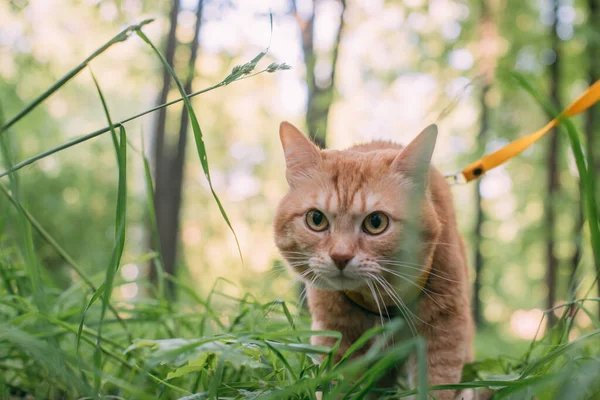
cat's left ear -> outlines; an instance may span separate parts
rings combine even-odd
[[[410,179],[416,179],[421,175],[427,178],[430,164],[437,137],[437,126],[433,124],[425,128],[396,158],[392,163],[392,168],[406,176]]]
[[[307,176],[307,172],[317,167],[321,160],[321,156],[319,148],[314,144],[292,124],[284,121],[280,126],[280,137],[284,152],[286,163],[286,177],[290,186],[294,186],[298,181]]]

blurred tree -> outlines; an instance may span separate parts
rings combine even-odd
[[[153,140],[153,158],[155,178],[155,208],[160,250],[164,261],[165,272],[174,276],[176,267],[175,261],[176,255],[176,246],[172,246],[174,242],[171,238],[174,234],[172,230],[174,228],[171,213],[169,209],[169,204],[173,198],[169,192],[171,188],[169,172],[169,161],[170,156],[169,149],[165,149],[166,124],[167,120],[167,108],[162,108],[157,114]],[[180,4],[180,0],[173,0],[170,12],[169,31],[167,37],[165,56],[166,61],[171,65],[173,64],[177,43],[176,34]],[[163,84],[158,100],[158,104],[166,103],[171,82],[171,78],[167,69],[163,68],[162,80]],[[150,267],[150,276],[151,280],[156,280],[156,270]]]
[[[600,0],[587,0],[588,14],[586,31],[590,32],[587,51],[588,66],[587,71],[587,79],[589,86],[600,79]],[[595,173],[597,167],[595,158],[596,150],[595,137],[596,131],[599,126],[597,119],[600,111],[600,107],[597,105],[591,107],[585,114],[585,124],[584,128],[587,145],[587,155],[588,165],[590,173]],[[582,246],[584,240],[584,221],[583,208],[578,206],[578,219],[574,230],[575,244],[575,250],[571,259],[570,282],[574,283],[577,278],[577,268],[581,261],[583,255]],[[600,286],[598,286],[598,292],[600,295]],[[580,195],[580,201],[584,200]]]
[[[186,108],[182,106],[179,122],[179,131],[176,146],[167,145],[165,140],[166,122],[166,109],[161,110],[155,133],[155,166],[156,182],[155,195],[156,215],[159,237],[165,272],[171,275],[177,274],[178,249],[182,200],[182,189],[189,120]],[[201,24],[204,5],[203,0],[198,0],[196,5],[194,35],[190,45],[190,56],[188,61],[184,89],[186,93],[191,93],[193,89],[192,85],[195,74],[195,68],[199,47]],[[179,12],[179,0],[175,0],[171,12],[171,24],[167,41],[167,60],[172,65],[175,57],[177,42],[175,36],[177,28],[177,16]],[[163,88],[161,92],[160,103],[166,102],[170,84],[171,78],[166,69],[163,73]],[[170,298],[174,298],[176,294],[173,282],[168,281],[167,294]],[[151,269],[151,278],[156,279],[155,269]]]
[[[481,9],[480,14],[480,51],[481,55],[480,66],[482,85],[479,97],[480,109],[480,116],[478,140],[478,147],[481,154],[484,150],[488,139],[487,131],[488,133],[490,122],[490,111],[486,99],[489,93],[494,78],[495,62],[496,57],[495,50],[496,35],[497,35],[495,24],[490,14],[489,5],[486,0],[480,2]],[[480,295],[482,272],[484,265],[484,259],[482,250],[483,240],[483,226],[485,222],[485,214],[482,206],[481,185],[482,180],[477,180],[475,188],[476,216],[474,234],[474,240],[475,254],[474,258],[475,270],[475,279],[473,291],[474,300],[473,302],[475,323],[479,326],[483,323],[482,306]]]
[[[297,8],[296,0],[292,0],[292,10],[300,28],[301,34],[303,56],[306,72],[306,80],[308,88],[308,98],[306,114],[306,123],[310,137],[322,148],[326,148],[329,111],[333,102],[335,86],[335,76],[340,44],[344,28],[344,17],[346,9],[346,0],[338,0],[341,7],[335,40],[331,51],[329,71],[326,77],[316,77],[317,61],[323,61],[326,57],[317,55],[315,51],[315,17],[317,12],[318,4],[324,1],[312,0],[312,9],[308,17],[304,18],[299,15]]]
[[[164,159],[163,155],[164,151],[165,133],[167,113],[167,108],[163,108],[157,112],[157,119],[153,139],[153,159],[156,177],[156,192],[159,193],[159,186],[164,182],[162,176],[164,172],[162,167]],[[180,7],[180,0],[173,0],[172,7],[170,11],[169,28],[166,45],[165,56],[166,61],[171,65],[173,64],[177,42],[176,37],[177,24]],[[163,68],[162,80],[163,84],[157,103],[162,104],[166,103],[171,82],[171,78],[167,69]],[[160,200],[157,196],[157,202]]]
[[[161,232],[163,236],[162,243],[163,255],[166,265],[170,265],[170,269],[165,268],[172,273],[176,273],[176,267],[178,248],[182,202],[182,191],[185,157],[189,124],[189,118],[186,108],[182,106],[181,111],[177,148],[170,151],[165,156],[167,174],[165,178],[166,193],[164,194],[162,207],[166,216]],[[195,67],[198,54],[203,7],[203,0],[198,0],[196,8],[194,36],[192,41],[187,75],[184,87],[186,93],[190,93],[194,90],[192,84],[195,74]],[[168,281],[171,295],[175,296],[175,289],[172,281]]]
[[[588,78],[589,85],[591,85],[600,79],[600,0],[588,0],[588,22],[591,34],[588,43],[587,55],[589,55]],[[597,104],[588,110],[585,117],[585,127],[587,146],[587,151],[588,167],[591,174],[600,174],[600,164],[596,159],[596,146],[595,135],[600,134],[600,105]],[[579,219],[577,227],[578,231],[577,249],[573,258],[572,269],[574,273],[581,256],[582,251],[583,221],[582,208],[580,208]],[[600,297],[600,284],[597,284],[598,297]],[[597,313],[600,315],[600,306]]]
[[[558,129],[554,129],[550,134],[548,151],[546,160],[547,174],[547,189],[545,217],[546,253],[546,279],[547,291],[546,308],[549,309],[555,306],[557,286],[556,281],[559,262],[556,252],[556,239],[555,235],[556,215],[556,202],[560,188],[559,175],[559,134]],[[550,33],[552,51],[554,52],[554,60],[549,64],[550,93],[551,101],[556,108],[560,110],[560,103],[559,94],[561,78],[560,71],[560,39],[558,35],[559,14],[560,0],[553,0],[553,21]],[[548,322],[551,326],[556,319],[554,313],[548,313]]]

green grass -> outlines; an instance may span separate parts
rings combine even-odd
[[[148,209],[155,238],[154,204],[150,167],[143,153],[128,143],[125,123],[174,102],[160,106],[114,124],[99,84],[94,79],[108,122],[107,127],[13,165],[8,156],[8,129],[65,84],[105,49],[135,32],[149,44],[164,64],[164,59],[143,33],[139,24],[131,27],[110,41],[4,125],[0,119],[0,136],[6,170],[0,173],[9,182],[0,182],[0,190],[11,207],[0,212],[0,398],[25,398],[28,394],[40,399],[106,398],[165,399],[283,399],[288,398],[315,399],[315,391],[322,391],[327,399],[361,399],[370,394],[383,398],[409,397],[418,391],[402,386],[386,391],[375,389],[373,384],[388,370],[415,354],[419,367],[419,399],[427,399],[424,341],[419,337],[387,347],[389,336],[403,327],[403,321],[396,320],[366,333],[337,364],[332,357],[334,349],[310,345],[310,337],[317,334],[341,338],[338,332],[311,332],[308,315],[297,305],[278,300],[261,304],[250,293],[238,298],[225,294],[226,280],[218,280],[205,298],[180,280],[164,273],[159,250],[147,255],[157,270],[158,281],[156,287],[142,277],[135,282],[148,293],[129,303],[114,298],[113,291],[125,283],[117,272],[121,264],[125,235],[128,146],[139,156],[136,160],[144,166]],[[115,228],[112,252],[104,276],[90,277],[27,208],[21,196],[17,171],[25,165],[108,132],[112,134],[118,169],[118,194],[115,204]],[[599,298],[574,299],[557,309],[563,314],[543,337],[538,337],[517,357],[500,356],[480,360],[464,368],[462,384],[436,387],[442,389],[490,387],[496,390],[495,399],[583,399],[600,397],[600,321],[589,309]],[[581,177],[591,242],[598,243],[593,177],[586,170],[585,155],[577,132],[572,125],[567,125]],[[34,245],[34,236],[49,245],[77,277],[66,290],[54,284],[49,269],[40,261]],[[178,85],[193,127],[198,155],[206,176],[210,178],[208,161],[199,122],[185,93]],[[196,94],[203,93],[251,76],[264,51],[247,64],[237,67],[221,82]],[[172,281],[180,294],[178,302],[167,301],[163,292],[166,281]],[[592,322],[588,328],[575,327],[574,318],[577,313],[586,313]],[[373,344],[362,357],[351,356],[368,342]],[[258,73],[275,71],[288,66],[272,64]],[[227,214],[212,191],[227,224]],[[8,223],[18,229],[8,231]]]

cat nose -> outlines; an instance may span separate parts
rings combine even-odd
[[[330,258],[331,258],[336,266],[340,271],[344,269],[354,256],[352,254],[348,253],[336,253],[338,252],[330,254]]]

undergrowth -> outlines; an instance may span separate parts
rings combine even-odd
[[[8,122],[0,122],[0,136],[6,169],[0,176],[8,179],[0,187],[9,207],[0,212],[0,398],[73,399],[77,398],[136,399],[284,399],[288,398],[315,399],[317,390],[330,399],[361,399],[369,395],[385,399],[416,396],[420,399],[431,398],[426,387],[426,345],[420,336],[389,347],[387,338],[405,325],[402,320],[396,320],[366,333],[338,363],[333,360],[333,349],[309,344],[311,336],[319,334],[340,338],[339,332],[311,332],[308,317],[301,307],[278,300],[261,304],[249,293],[240,298],[227,295],[222,287],[232,284],[223,279],[217,281],[206,298],[198,296],[193,287],[163,272],[160,251],[146,255],[157,270],[158,284],[154,285],[141,277],[135,282],[148,293],[129,302],[112,298],[113,291],[125,283],[118,274],[126,236],[127,151],[133,150],[144,165],[148,213],[156,236],[152,182],[149,165],[144,153],[128,143],[126,122],[174,102],[154,108],[120,122],[113,123],[99,83],[94,80],[106,114],[108,126],[16,164],[12,165],[6,139],[10,128],[83,69],[106,49],[136,33],[150,46],[177,83],[192,124],[198,155],[207,178],[210,182],[209,166],[201,129],[189,100],[172,69],[141,30],[146,22],[127,28],[54,85]],[[105,276],[87,276],[85,271],[23,204],[17,170],[47,156],[109,132],[112,136],[119,170],[118,198],[115,204],[115,227],[113,248]],[[543,336],[535,338],[527,352],[518,358],[500,357],[478,361],[465,367],[461,384],[434,387],[444,389],[488,387],[495,391],[494,399],[600,399],[600,320],[588,307],[599,298],[574,298],[570,301],[546,313],[560,313],[558,320]],[[46,242],[76,276],[69,288],[65,290],[52,283],[49,269],[41,262],[34,245],[34,236]],[[375,389],[374,384],[386,371],[414,355],[418,364],[418,389],[403,385],[387,390]],[[595,203],[592,174],[588,174],[579,134],[571,124],[566,125],[576,157],[586,201],[586,215],[592,214]],[[272,64],[260,72],[253,72],[265,51],[246,64],[237,67],[221,82],[194,95],[218,88],[258,73],[287,69],[286,64]],[[589,327],[573,329],[576,313],[586,313],[592,322]],[[164,287],[169,280],[181,295],[176,303],[165,297]],[[351,356],[369,342],[374,344],[360,358]],[[598,220],[590,219],[592,240],[598,240],[593,224]],[[231,226],[214,190],[224,221]],[[526,89],[535,94],[530,84]]]

